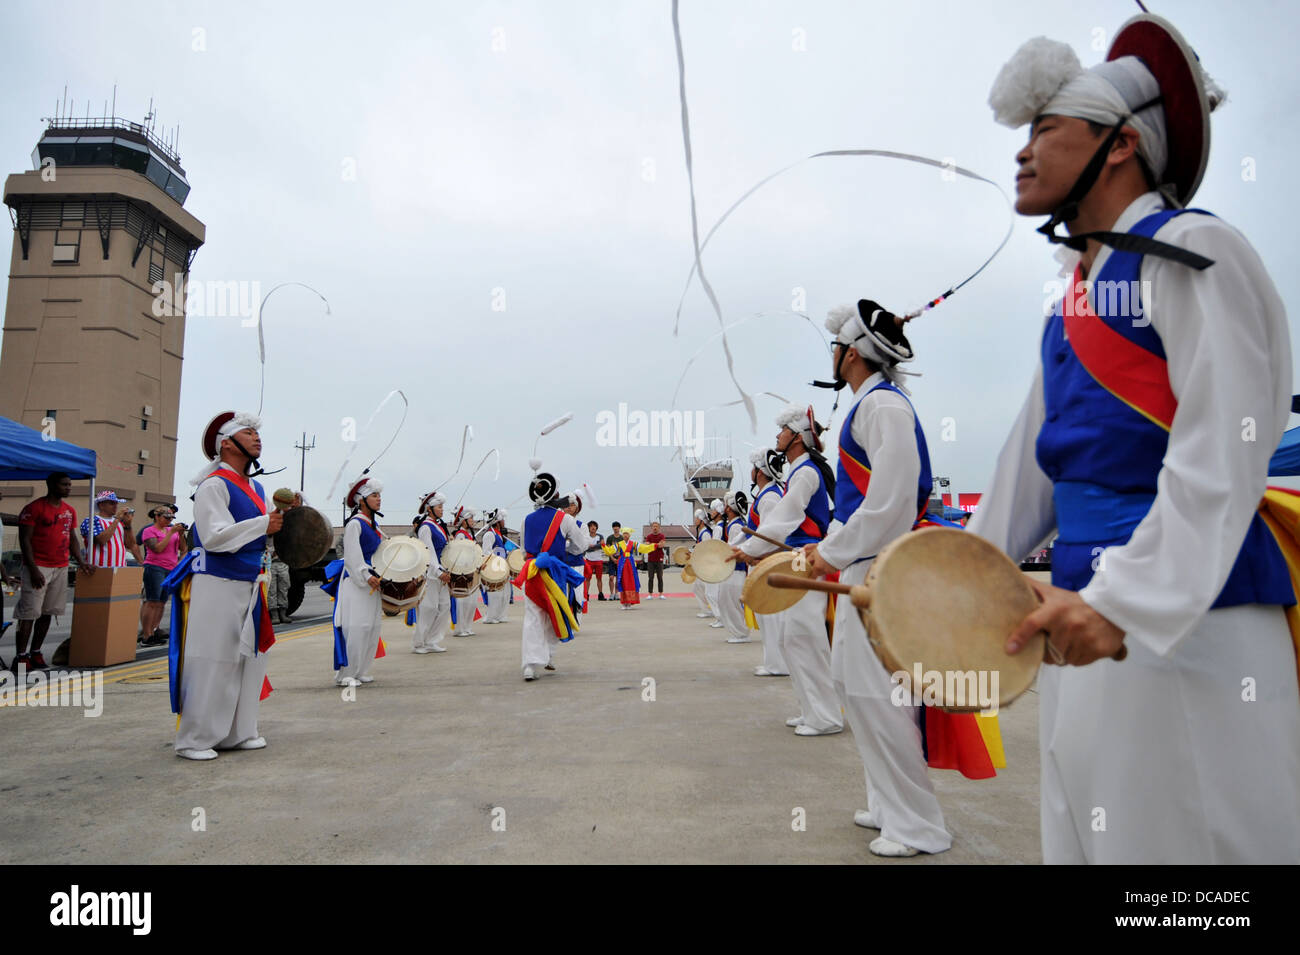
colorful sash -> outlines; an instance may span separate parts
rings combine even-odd
[[[553,516],[540,548],[541,553],[536,556],[526,554],[525,565],[513,583],[523,590],[526,597],[542,610],[560,643],[571,641],[580,628],[564,586],[572,584],[575,577],[580,584],[583,575],[548,552],[559,530],[565,513],[557,510]]]

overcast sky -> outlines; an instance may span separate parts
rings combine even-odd
[[[0,19],[9,42],[0,65],[0,153],[9,172],[29,168],[31,151],[65,86],[78,112],[100,113],[116,82],[118,115],[139,120],[153,97],[160,129],[180,124],[179,149],[192,189],[185,207],[208,227],[191,276],[197,282],[308,283],[330,300],[291,287],[275,293],[264,313],[268,354],[263,465],[290,469],[271,484],[297,483],[301,432],[317,437],[307,461],[306,494],[320,505],[346,453],[345,418],[362,425],[389,391],[402,388],[412,407],[397,442],[377,466],[390,521],[411,517],[418,497],[453,473],[463,425],[475,427],[462,473],[446,487],[454,503],[471,469],[492,446],[500,449],[500,480],[489,461],[464,499],[476,508],[514,503],[511,526],[518,526],[536,431],[567,411],[575,420],[540,441],[539,456],[565,489],[587,480],[600,496],[599,522],[641,523],[659,500],[669,521],[684,518],[681,469],[670,448],[600,447],[596,419],[603,410],[667,410],[685,369],[677,409],[704,413],[705,429],[741,459],[774,438],[775,399],[758,398],[759,430],[753,434],[728,380],[715,317],[697,284],[687,297],[677,338],[673,316],[693,258],[669,1],[596,3],[5,3]],[[1137,10],[1132,2],[1063,3],[682,2],[681,15],[701,233],[749,186],[795,159],[829,148],[884,148],[950,158],[1013,189],[1014,155],[1025,135],[994,125],[986,101],[991,79],[1021,41],[1041,33],[1073,44],[1086,67],[1100,60],[1112,31]],[[808,162],[765,187],[723,226],[705,253],[705,267],[730,324],[738,378],[747,389],[813,402],[824,420],[833,400],[806,383],[830,373],[822,335],[790,312],[799,288],[819,328],[830,306],[868,296],[902,312],[945,290],[989,255],[1007,226],[1007,206],[993,187],[878,158]],[[1300,17],[1287,3],[1162,3],[1230,98],[1214,116],[1212,158],[1196,202],[1238,226],[1255,245],[1287,302],[1297,292],[1296,177],[1300,91],[1291,43]],[[981,491],[1032,376],[1047,282],[1057,270],[1035,220],[1017,220],[1011,244],[977,281],[908,328],[917,353],[914,401],[929,437],[933,468],[961,491]],[[257,407],[257,332],[234,317],[192,317],[186,335],[176,492],[185,515],[202,427],[218,409]],[[360,441],[346,480],[388,442],[401,408],[392,401]],[[957,440],[940,440],[950,416]]]

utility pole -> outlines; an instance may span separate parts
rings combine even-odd
[[[293,446],[301,451],[300,486],[300,493],[305,493],[305,456],[306,452],[314,449],[316,445],[314,434],[310,444],[307,443],[307,437],[304,430],[302,437],[302,442]]]

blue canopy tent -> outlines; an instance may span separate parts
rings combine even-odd
[[[74,479],[90,479],[90,502],[86,514],[94,514],[95,481],[97,466],[95,452],[64,441],[48,439],[40,432],[0,416],[0,480],[24,480],[43,481],[52,472],[64,472]]]

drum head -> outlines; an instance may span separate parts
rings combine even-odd
[[[516,575],[523,570],[525,559],[523,549],[515,549],[510,552],[506,559],[510,571],[512,575]]]
[[[671,558],[674,564],[681,566],[685,565],[690,556],[690,549],[683,545],[677,545],[671,552]]]
[[[429,549],[421,540],[407,536],[386,538],[379,546],[372,557],[371,566],[381,579],[397,582],[405,582],[424,577],[429,567],[430,559]]]
[[[480,572],[480,577],[484,584],[494,589],[504,584],[510,577],[509,567],[506,559],[499,556],[493,555],[486,562]]]
[[[483,560],[483,554],[481,548],[475,544],[465,539],[455,539],[445,545],[441,557],[441,564],[446,571],[453,575],[466,575],[475,574]]]
[[[791,566],[795,554],[791,551],[781,551],[769,555],[749,570],[742,591],[742,602],[757,614],[773,614],[781,612],[795,605],[808,591],[793,589],[779,589],[771,586],[766,582],[772,573],[787,574],[812,579],[816,576],[810,565],[801,572],[795,572]]]
[[[324,558],[334,543],[334,532],[330,521],[321,511],[309,506],[299,506],[283,512],[283,526],[274,536],[275,549],[281,560],[290,567],[297,569],[312,566]]]
[[[877,557],[867,577],[871,600],[861,615],[874,648],[887,669],[913,674],[918,664],[925,682],[933,671],[943,680],[942,706],[950,710],[973,711],[981,709],[973,693],[992,693],[992,674],[997,673],[997,695],[1000,706],[1012,701],[1032,685],[1043,656],[1043,634],[1036,634],[1022,651],[1012,657],[1003,650],[1006,639],[1020,622],[1039,605],[1038,598],[1016,565],[991,543],[967,532],[943,528],[929,528],[909,533],[891,543]]]
[[[735,568],[735,560],[731,557],[732,545],[720,540],[705,540],[695,546],[691,555],[691,563],[696,577],[706,583],[715,584],[722,583],[730,577]]]
[[[696,576],[689,560],[683,567],[681,573],[681,579],[684,584],[693,584],[696,580]]]

